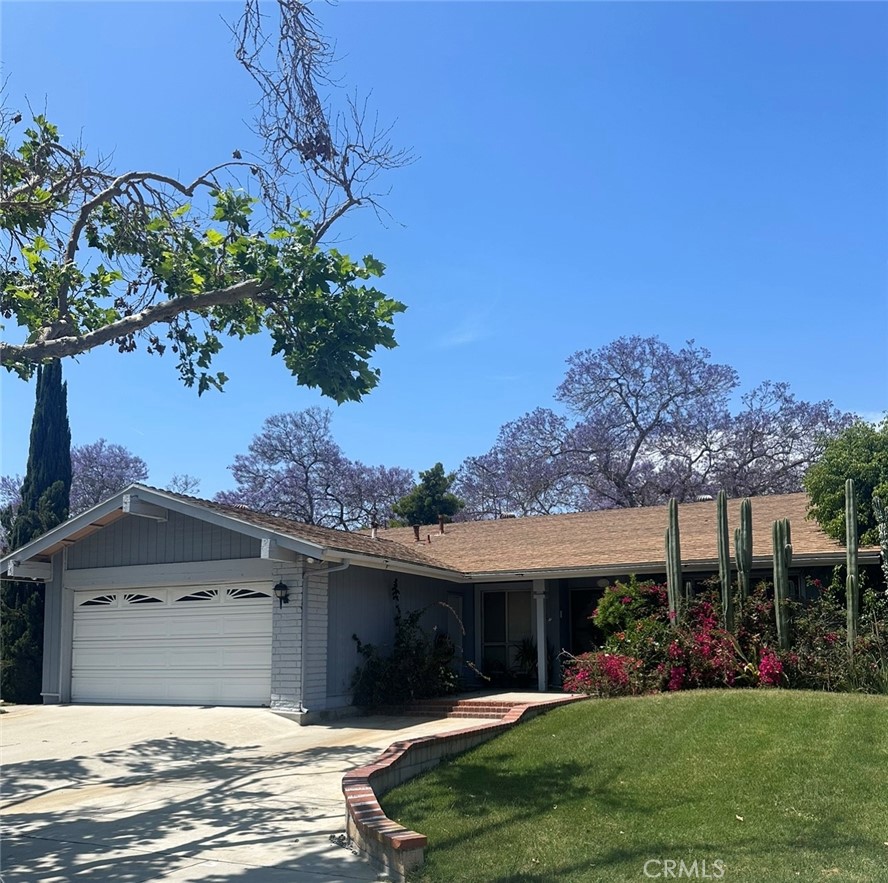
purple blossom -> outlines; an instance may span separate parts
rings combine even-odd
[[[275,415],[265,420],[261,431],[253,439],[246,454],[239,454],[230,468],[237,484],[237,489],[216,494],[216,501],[229,505],[245,505],[253,509],[311,524],[344,529],[356,529],[370,526],[373,519],[382,524],[391,518],[393,504],[410,491],[414,484],[413,473],[407,469],[372,466],[347,459],[332,436],[330,428],[331,411],[318,408],[309,408],[302,411]]]
[[[133,483],[146,481],[148,477],[148,467],[144,460],[121,445],[107,442],[103,437],[93,443],[71,448],[72,480],[70,498],[70,515],[75,515],[99,503]]]

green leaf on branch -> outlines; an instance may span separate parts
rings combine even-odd
[[[311,224],[312,212],[295,208],[289,222],[271,221],[276,211],[255,212],[257,200],[234,184],[235,178],[218,168],[190,187],[161,172],[113,172],[104,165],[89,166],[82,150],[61,146],[56,127],[38,115],[24,133],[10,125],[0,136],[0,179],[0,199],[7,208],[0,217],[0,234],[8,257],[0,274],[0,311],[24,328],[20,343],[0,342],[3,366],[25,378],[45,359],[78,355],[107,342],[124,354],[136,350],[143,339],[150,354],[172,353],[182,383],[200,392],[223,388],[228,376],[210,369],[225,341],[269,331],[273,351],[300,383],[314,387],[339,402],[359,399],[379,383],[379,371],[369,363],[376,351],[395,347],[393,320],[406,307],[365,282],[384,273],[384,265],[368,254],[359,262],[335,248],[324,248],[316,241],[323,223]],[[184,189],[195,193],[193,202],[180,203]],[[13,131],[20,141],[9,146]]]

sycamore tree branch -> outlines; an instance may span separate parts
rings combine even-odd
[[[122,318],[103,327],[81,335],[57,337],[47,337],[30,343],[18,344],[0,343],[0,364],[34,364],[47,360],[77,355],[114,340],[143,330],[156,323],[168,322],[183,313],[201,311],[215,307],[234,304],[246,299],[257,298],[271,290],[275,286],[269,280],[249,279],[224,288],[213,290],[196,295],[174,298],[154,304],[136,313]]]
[[[319,244],[329,230],[336,222],[353,208],[361,204],[362,200],[354,196],[351,192],[347,192],[347,199],[316,225],[312,239],[312,244],[316,245]]]
[[[320,89],[336,85],[326,76],[333,49],[319,32],[308,0],[276,0],[278,16],[270,20],[259,14],[260,0],[240,0],[245,13],[233,27],[236,57],[259,89],[254,126],[263,146],[249,160],[238,151],[191,182],[157,172],[116,170],[101,156],[92,161],[76,144],[73,149],[60,145],[58,127],[35,113],[17,152],[5,142],[23,117],[0,102],[0,262],[4,267],[0,319],[16,319],[25,343],[0,342],[0,363],[26,380],[40,362],[79,355],[106,343],[133,352],[138,335],[148,339],[148,353],[166,349],[154,332],[161,331],[172,341],[181,380],[201,393],[211,387],[221,389],[227,377],[205,370],[223,346],[223,333],[242,337],[265,327],[274,337],[274,351],[300,384],[317,388],[337,401],[358,400],[376,386],[379,372],[367,360],[376,349],[394,347],[393,316],[405,306],[359,281],[382,273],[382,264],[368,259],[366,268],[322,245],[351,210],[370,205],[378,214],[380,194],[369,185],[377,173],[404,165],[408,157],[388,144],[388,131],[365,123],[366,104],[332,116]],[[302,310],[279,292],[302,291],[307,284],[322,302]],[[192,199],[216,203],[186,217],[184,204]],[[260,205],[262,230],[251,229],[255,202]],[[249,169],[251,186],[240,186]],[[338,298],[339,288],[356,296]],[[292,236],[292,246],[277,240]]]
[[[211,188],[217,186],[212,176],[218,171],[235,166],[251,166],[244,162],[226,162],[213,167],[188,184],[179,181],[173,177],[147,171],[128,172],[115,178],[108,186],[82,205],[72,226],[63,258],[63,264],[74,264],[82,233],[94,211],[101,206],[123,195],[125,191],[136,188],[140,185],[159,184],[166,185],[186,197],[192,197],[199,186]],[[57,304],[60,318],[65,318],[68,313],[67,297],[69,285],[65,280],[60,286],[57,297]]]
[[[7,151],[0,152],[0,166],[10,165],[29,177],[16,187],[3,192],[0,198],[0,207],[6,208],[38,207],[52,203],[51,199],[83,178],[101,176],[107,178],[100,170],[88,166],[84,167],[79,154],[59,144],[43,145],[52,153],[61,154],[69,165],[64,171],[58,167],[48,168],[32,174],[33,164],[28,164]],[[48,187],[47,196],[36,202],[22,202],[21,197],[33,192],[43,182],[54,177],[58,175],[57,180],[52,180]]]

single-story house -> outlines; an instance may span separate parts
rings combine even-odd
[[[392,638],[392,584],[397,578],[402,609],[428,608],[422,623],[450,636],[461,660],[486,671],[507,670],[532,640],[538,653],[538,685],[545,689],[552,673],[547,651],[583,652],[593,641],[589,617],[606,585],[631,574],[664,580],[666,507],[614,510],[351,533],[314,526],[135,484],[1,559],[2,576],[45,583],[44,702],[261,705],[308,720],[349,706],[352,675],[360,661],[354,639],[383,645]],[[791,572],[797,594],[803,594],[805,575],[827,576],[831,567],[844,561],[844,549],[805,518],[807,499],[803,493],[753,498],[754,577],[768,578],[771,566],[771,522],[784,516],[792,520],[794,553]],[[703,501],[679,506],[684,579],[697,584],[717,571],[715,502]],[[879,547],[861,548],[860,564],[878,581]],[[728,502],[731,530],[739,521],[739,500]]]

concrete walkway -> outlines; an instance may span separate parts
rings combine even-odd
[[[57,883],[86,880],[107,883],[145,883],[163,881],[215,883],[266,883],[372,881],[379,879],[369,864],[333,840],[345,829],[341,781],[343,772],[372,760],[393,741],[463,728],[467,721],[454,719],[417,722],[417,718],[358,717],[306,728],[262,709],[92,706],[15,706],[0,717],[2,840],[0,844],[0,880],[4,883]]]

